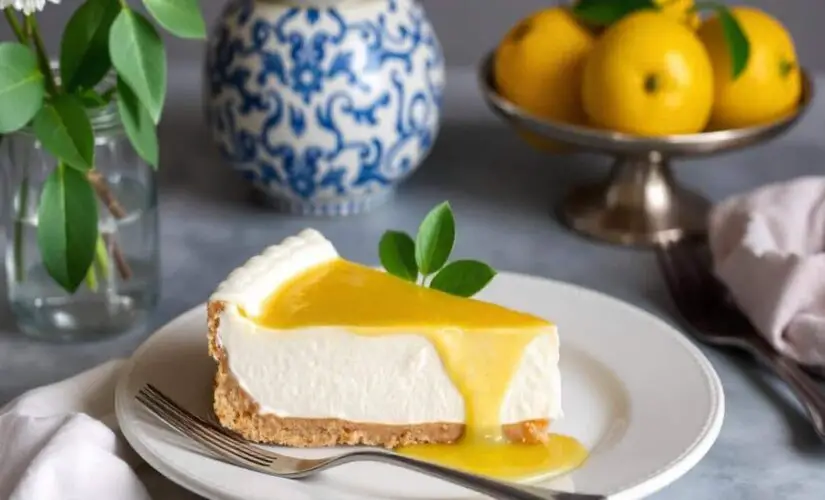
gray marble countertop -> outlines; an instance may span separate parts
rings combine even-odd
[[[673,322],[674,310],[650,252],[598,244],[566,231],[549,213],[570,186],[605,175],[607,159],[587,156],[551,157],[532,150],[483,106],[471,69],[449,72],[444,125],[432,155],[389,204],[368,214],[338,219],[307,219],[277,215],[248,201],[246,186],[222,165],[211,148],[200,112],[198,68],[175,68],[171,75],[170,97],[161,130],[162,165],[160,198],[162,245],[162,298],[147,330],[107,341],[80,345],[51,345],[28,340],[17,332],[0,289],[0,405],[30,388],[62,379],[113,357],[126,357],[157,327],[203,301],[227,273],[266,246],[311,225],[333,239],[345,257],[377,265],[376,244],[382,232],[390,227],[412,231],[429,208],[448,198],[454,206],[461,233],[456,251],[488,261],[498,268],[571,282],[613,295]],[[727,413],[720,437],[703,461],[681,479],[653,497],[667,500],[724,499],[825,499],[825,445],[817,441],[800,408],[784,388],[749,359],[703,348],[721,377],[727,398]],[[819,98],[803,123],[788,135],[772,143],[733,154],[676,164],[677,175],[684,183],[715,199],[762,184],[825,171],[825,98]],[[195,498],[150,470],[141,473],[156,499]]]

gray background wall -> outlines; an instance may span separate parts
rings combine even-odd
[[[445,48],[448,64],[458,66],[475,64],[481,55],[496,43],[506,30],[519,19],[531,11],[554,4],[558,0],[422,0],[425,5]],[[758,6],[770,12],[781,20],[790,30],[795,39],[802,64],[818,71],[825,71],[825,0],[737,0],[731,3]],[[41,24],[47,39],[47,43],[52,49],[56,48],[63,25],[79,0],[62,0],[62,6],[48,5],[42,16]],[[182,41],[168,37],[167,43],[170,59],[177,61],[199,62],[203,52],[203,42]],[[210,24],[218,15],[224,4],[225,0],[202,0],[205,16]],[[0,22],[0,39],[11,39],[4,22]],[[130,4],[135,5],[139,0],[129,0]]]

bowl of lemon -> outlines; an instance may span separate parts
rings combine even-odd
[[[798,63],[792,37],[778,20],[760,9],[686,0],[579,0],[573,4],[544,9],[529,16],[510,29],[496,49],[485,57],[480,68],[481,93],[492,110],[514,127],[530,145],[554,153],[585,151],[604,153],[615,159],[610,175],[600,183],[575,187],[558,207],[562,222],[576,231],[599,240],[626,245],[658,244],[705,232],[709,203],[704,197],[677,184],[671,169],[671,160],[723,152],[764,142],[785,132],[803,116],[812,101],[814,87],[808,74]]]

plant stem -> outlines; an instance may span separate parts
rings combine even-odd
[[[93,292],[97,292],[98,288],[98,282],[94,262],[89,266],[85,279],[87,285],[89,289]]]
[[[105,179],[100,173],[94,170],[90,170],[86,176],[92,187],[99,198],[107,208],[116,221],[126,217],[126,211],[114,196]],[[127,280],[131,278],[132,272],[117,242],[112,236],[103,234],[104,240],[111,249],[111,253],[115,261],[117,268],[123,280]]]
[[[28,209],[28,175],[24,174],[23,180],[21,181],[18,201],[17,212],[15,216],[14,229],[14,252],[15,280],[19,283],[23,282],[25,276],[24,271],[25,260],[23,249],[23,239],[24,223],[23,218],[27,215]]]
[[[99,286],[98,284],[96,268],[99,267],[101,276],[104,281],[108,281],[109,271],[109,260],[107,250],[102,235],[99,234],[96,242],[94,260],[90,266],[85,279],[88,287],[92,292],[97,292]]]
[[[114,258],[119,273],[123,280],[128,281],[132,276],[132,272],[119,246],[112,236],[104,234],[103,237],[105,242],[111,249],[111,253]]]
[[[95,251],[95,261],[100,267],[100,272],[103,280],[108,280],[109,275],[110,263],[107,248],[102,235],[98,235]]]
[[[109,103],[115,94],[116,90],[116,86],[113,86],[108,89],[101,94],[101,98],[107,103]]]
[[[26,45],[28,44],[28,40],[17,18],[15,13],[11,7],[6,7],[4,10],[4,14],[8,23],[15,35],[19,42]]]
[[[39,31],[39,27],[35,16],[32,14],[25,16],[26,27],[28,35],[34,42],[35,49],[42,72],[45,78],[47,88],[50,94],[54,96],[58,94],[59,88],[54,78],[49,61],[45,46]]]
[[[121,219],[126,216],[126,211],[111,192],[105,179],[100,173],[95,170],[89,170],[86,176],[91,185],[101,200],[115,219]]]

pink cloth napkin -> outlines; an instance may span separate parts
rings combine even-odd
[[[714,208],[710,218],[709,235],[715,273],[728,288],[733,298],[755,326],[779,351],[803,364],[825,366],[825,177],[806,177],[761,188],[753,192],[732,197]]]

